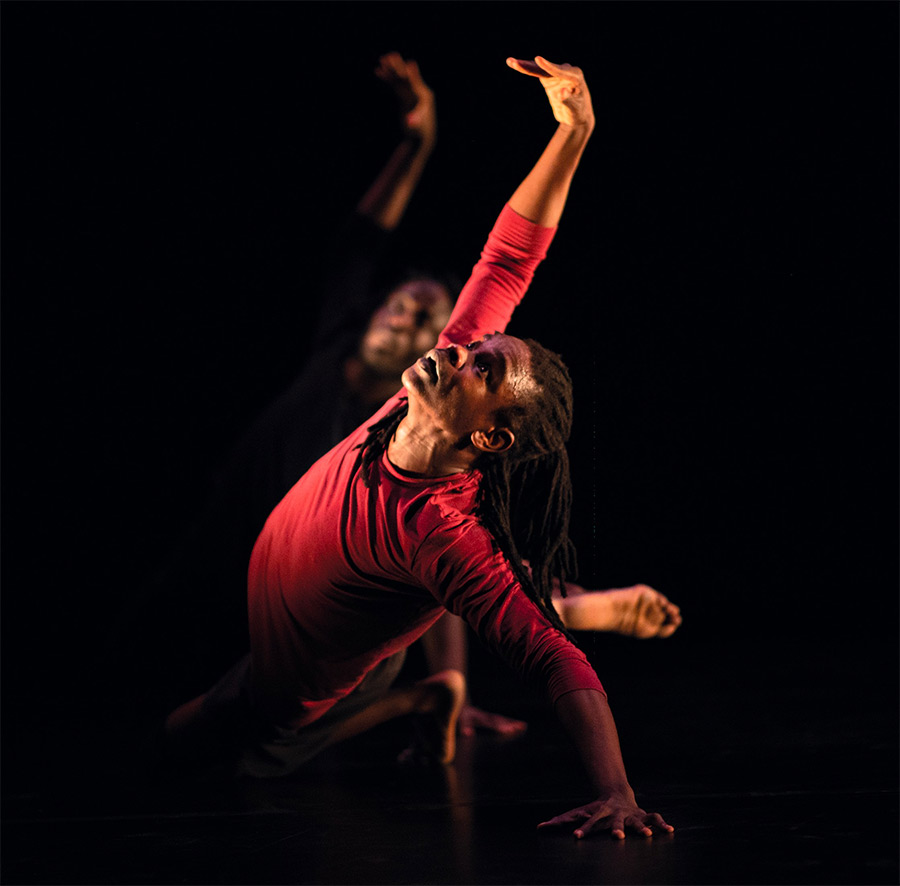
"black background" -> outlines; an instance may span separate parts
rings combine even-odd
[[[417,59],[438,100],[440,142],[399,234],[395,256],[431,261],[466,276],[500,207],[540,152],[554,125],[539,86],[505,67],[507,55],[570,61],[586,71],[599,120],[554,245],[510,331],[535,337],[564,355],[575,377],[577,422],[572,448],[582,579],[593,588],[650,582],[683,606],[682,646],[735,651],[748,663],[790,655],[824,663],[853,657],[879,682],[894,680],[897,627],[897,5],[893,3],[3,3],[3,677],[6,703],[77,693],[70,682],[124,596],[156,561],[202,499],[212,467],[251,418],[303,365],[318,259],[329,235],[383,163],[398,136],[392,100],[373,72],[378,55],[393,48]]]

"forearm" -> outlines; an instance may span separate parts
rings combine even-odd
[[[565,597],[553,596],[552,603],[564,626],[570,630],[610,630],[614,628],[612,607],[607,599],[596,592],[591,594],[583,593]]]
[[[562,726],[574,742],[593,789],[599,797],[615,794],[633,797],[632,789],[628,783],[614,720],[605,695],[599,691],[585,689],[568,692],[556,701],[556,714]]]
[[[529,287],[536,269],[545,256],[556,229],[535,225],[505,205],[492,230],[479,260],[462,290],[439,343],[469,341],[491,332],[504,331],[516,307]]]
[[[372,219],[377,225],[386,230],[393,230],[400,222],[419,181],[435,144],[434,138],[408,135],[398,145],[382,170],[357,205],[357,212]]]
[[[510,207],[520,215],[537,224],[548,227],[555,227],[561,218],[574,174],[594,127],[592,121],[575,125],[560,124],[538,161],[513,194],[509,201]]]
[[[609,830],[614,838],[624,839],[628,829],[648,838],[655,833],[671,833],[674,829],[657,813],[648,813],[638,806],[632,789],[627,780],[615,725],[604,694],[580,689],[559,697],[556,704],[557,715],[576,745],[596,798],[590,802],[539,824],[539,828],[577,825],[572,835],[580,839],[597,830]]]

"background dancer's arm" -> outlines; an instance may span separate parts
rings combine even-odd
[[[434,94],[422,78],[416,61],[405,59],[397,53],[388,53],[380,58],[375,74],[392,89],[397,104],[402,132],[401,139],[360,200],[350,216],[336,232],[334,241],[330,246],[321,285],[323,295],[315,335],[316,342],[330,344],[336,336],[350,333],[361,335],[383,296],[372,283],[391,233],[398,227],[412,198],[436,143],[437,123]]]
[[[376,74],[394,90],[400,105],[404,137],[396,148],[385,166],[357,205],[357,212],[372,219],[381,229],[392,230],[397,227],[407,207],[436,143],[437,127],[434,94],[422,78],[416,61],[403,59],[398,53],[390,53],[381,57]]]

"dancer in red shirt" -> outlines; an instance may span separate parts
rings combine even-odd
[[[364,425],[315,463],[273,511],[253,551],[249,575],[251,654],[214,689],[173,712],[166,722],[170,747],[178,748],[238,722],[253,723],[239,767],[252,775],[287,773],[309,757],[307,739],[326,723],[325,744],[347,738],[401,713],[429,713],[438,731],[437,755],[452,760],[455,723],[465,690],[461,674],[448,670],[408,689],[385,691],[397,654],[428,629],[446,609],[461,616],[522,675],[543,687],[579,752],[596,799],[543,825],[577,824],[576,837],[601,828],[623,838],[627,827],[643,834],[672,830],[659,815],[638,808],[627,780],[607,697],[586,658],[568,639],[551,602],[553,580],[563,583],[573,561],[567,526],[571,501],[565,444],[571,425],[571,382],[560,359],[534,342],[503,335],[503,329],[546,251],[564,207],[571,181],[594,125],[590,96],[580,69],[536,58],[534,62],[507,60],[513,69],[541,79],[559,126],[537,164],[509,199],[436,347],[404,372],[402,390]]]

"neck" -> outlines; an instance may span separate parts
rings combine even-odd
[[[441,429],[436,426],[417,421],[408,414],[400,423],[387,448],[387,455],[393,465],[402,470],[428,477],[440,477],[469,471],[474,465],[477,455],[470,443],[461,447],[459,439],[452,439]]]

